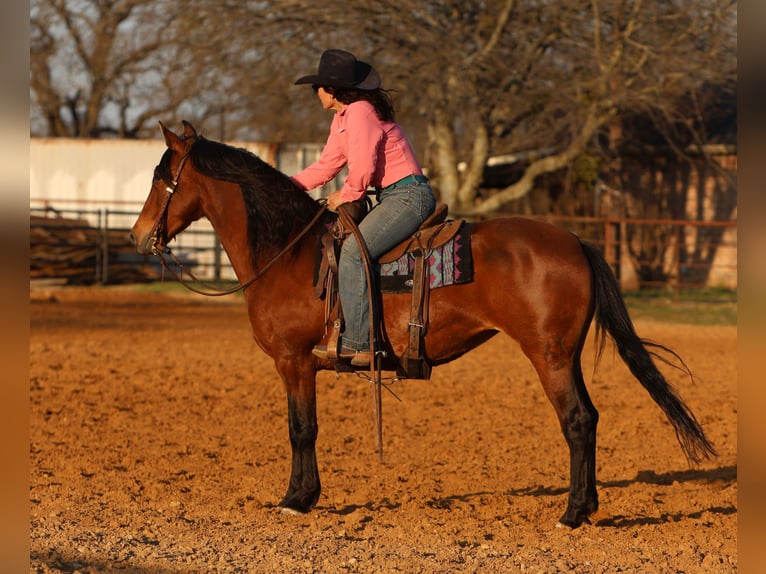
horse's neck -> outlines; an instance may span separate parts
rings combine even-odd
[[[253,251],[254,247],[250,243],[248,228],[247,210],[240,189],[236,186],[219,187],[209,194],[206,203],[205,215],[215,230],[222,245],[227,254],[239,281],[244,282],[252,278],[261,270],[271,263],[273,259],[279,256],[281,249],[278,245],[268,249],[264,249],[255,257]]]
[[[221,187],[208,194],[209,201],[206,201],[205,215],[213,227],[239,281],[246,281],[255,274],[247,230],[247,215],[244,202],[238,186],[227,186]]]

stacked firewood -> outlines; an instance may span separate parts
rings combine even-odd
[[[68,284],[114,283],[151,281],[158,278],[158,271],[150,265],[150,260],[137,254],[135,247],[130,243],[127,230],[106,230],[93,227],[85,220],[60,217],[46,217],[31,215],[30,220],[30,279],[65,279]]]

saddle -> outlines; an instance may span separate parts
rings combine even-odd
[[[428,260],[431,252],[454,238],[461,226],[462,220],[447,220],[448,208],[446,204],[439,204],[434,212],[421,225],[415,233],[378,258],[379,263],[386,264],[397,260],[407,253],[414,257],[414,265],[410,319],[408,325],[408,346],[402,357],[387,356],[386,367],[407,378],[420,379],[429,379],[431,367],[423,353],[423,338],[426,332],[428,320],[429,280]],[[366,214],[366,209],[354,206],[346,212],[354,219],[344,225],[341,217],[321,239],[322,253],[315,279],[315,296],[326,299],[325,312],[328,356],[332,361],[337,355],[338,342],[343,323],[343,316],[337,292],[337,263],[342,242],[353,232],[345,227],[354,227]],[[379,302],[381,295],[374,280],[370,286],[370,292]],[[381,340],[386,332],[381,324],[377,331]],[[341,363],[335,362],[336,370],[345,370]],[[390,348],[386,341],[380,340],[379,345]],[[377,314],[382,322],[382,313],[372,312],[371,317]]]

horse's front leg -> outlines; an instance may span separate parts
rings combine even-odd
[[[292,451],[292,466],[288,490],[279,505],[285,509],[303,513],[309,511],[318,501],[321,489],[315,449],[318,428],[316,410],[316,373],[313,358],[305,357],[300,360],[294,356],[276,360],[276,366],[283,379],[287,393],[289,432]]]

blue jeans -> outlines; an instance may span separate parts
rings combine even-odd
[[[370,254],[374,261],[400,242],[413,234],[424,220],[434,211],[436,202],[429,183],[414,182],[392,186],[379,191],[377,195],[378,202],[361,222],[358,226]],[[370,349],[370,325],[368,289],[363,260],[355,237],[351,235],[343,244],[338,265],[339,296],[345,319],[345,326],[342,336],[342,344],[346,347],[358,350]],[[379,267],[376,263],[373,273],[377,273]]]

